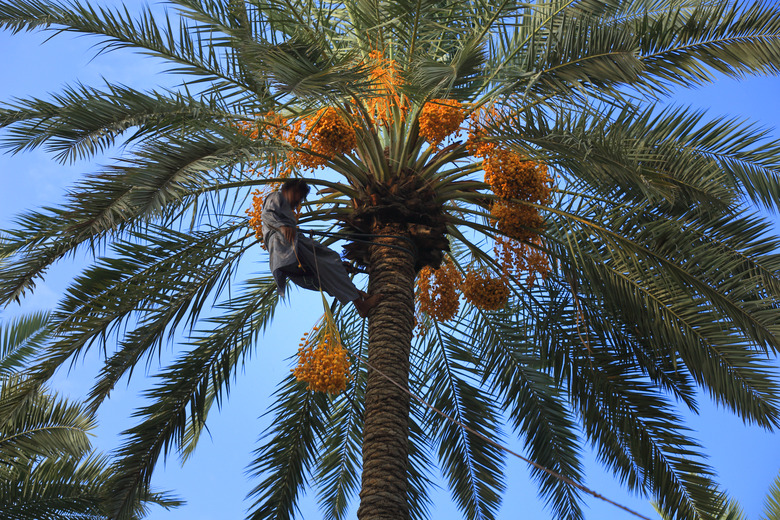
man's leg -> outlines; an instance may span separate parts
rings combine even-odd
[[[361,298],[361,293],[352,282],[343,265],[340,256],[335,252],[318,243],[308,240],[299,242],[297,253],[302,264],[306,266],[307,270],[325,292],[339,300],[343,305]]]
[[[382,300],[382,294],[369,295],[358,290],[352,282],[339,255],[335,252],[317,242],[308,239],[299,241],[297,252],[300,260],[307,270],[313,272],[311,276],[315,284],[320,286],[323,290],[344,304],[352,302],[361,317],[365,318],[370,310]]]

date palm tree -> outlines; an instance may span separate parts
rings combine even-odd
[[[0,517],[9,520],[87,519],[103,520],[108,518],[108,485],[111,481],[109,457],[95,453],[87,435],[97,425],[94,416],[86,411],[83,405],[62,399],[44,389],[34,393],[27,393],[20,370],[24,367],[26,359],[34,355],[39,345],[47,336],[48,313],[35,313],[3,323],[0,327]],[[170,508],[179,505],[179,501],[158,493],[145,493],[140,496],[141,500],[132,508],[130,517],[136,519],[144,517],[149,504],[154,503]]]
[[[773,429],[779,425],[777,380],[769,361],[780,345],[778,241],[757,208],[778,211],[780,144],[754,125],[665,104],[674,89],[706,84],[716,76],[775,75],[780,69],[780,10],[775,4],[686,1],[343,0],[172,0],[170,12],[95,7],[77,0],[0,0],[0,26],[13,32],[39,30],[94,35],[98,50],[132,49],[167,62],[182,82],[178,88],[140,90],[117,84],[68,86],[48,99],[15,99],[0,111],[6,150],[17,153],[42,146],[62,162],[91,158],[122,142],[124,155],[74,187],[65,205],[24,213],[4,236],[0,299],[6,303],[22,297],[55,261],[79,251],[89,251],[95,260],[72,284],[53,313],[55,335],[31,370],[30,391],[87,348],[110,349],[88,401],[95,410],[121,378],[175,337],[181,353],[158,377],[118,453],[111,516],[121,519],[148,485],[160,454],[194,450],[212,407],[272,321],[278,298],[271,276],[247,277],[240,287],[226,292],[240,266],[261,254],[256,228],[263,194],[286,176],[302,176],[319,189],[301,211],[299,225],[343,242],[348,260],[368,274],[368,289],[385,295],[365,324],[350,307],[335,306],[311,343],[320,346],[324,329],[352,358],[352,376],[342,393],[316,392],[290,374],[275,394],[274,421],[249,467],[258,478],[250,518],[292,518],[305,483],[314,482],[325,519],[344,519],[358,490],[360,520],[426,518],[431,466],[438,465],[464,518],[495,519],[504,489],[505,452],[486,441],[507,428],[541,469],[532,474],[557,517],[581,519],[582,450],[592,444],[600,460],[629,490],[653,495],[663,510],[681,519],[711,518],[719,513],[710,469],[678,410],[696,410],[700,390],[750,423]],[[412,397],[416,395],[453,418],[449,422]]]

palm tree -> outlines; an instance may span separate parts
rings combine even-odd
[[[95,520],[107,519],[108,484],[111,480],[110,458],[93,452],[87,433],[96,426],[94,416],[86,411],[82,405],[64,400],[42,389],[31,394],[26,391],[19,371],[46,337],[49,318],[47,313],[34,313],[11,321],[0,328],[0,517],[9,520],[83,519]],[[159,493],[144,493],[132,509],[131,518],[138,519],[144,517],[149,504],[155,503],[167,508],[176,507],[181,502]]]
[[[0,111],[7,149],[15,153],[43,146],[63,162],[94,157],[118,142],[126,144],[123,156],[77,185],[63,206],[25,213],[3,239],[1,252],[10,255],[0,275],[0,300],[20,299],[51,264],[79,250],[90,251],[96,260],[72,284],[52,316],[55,335],[31,371],[30,392],[61,365],[90,348],[111,348],[88,400],[96,410],[118,381],[172,337],[180,337],[180,356],[160,373],[118,454],[111,517],[124,518],[149,483],[158,457],[175,449],[189,454],[197,443],[211,406],[224,398],[229,382],[272,321],[278,300],[272,277],[246,277],[240,290],[226,291],[243,262],[254,261],[261,249],[253,227],[264,192],[289,175],[303,176],[320,190],[304,207],[298,224],[346,241],[347,259],[368,272],[368,289],[385,295],[364,324],[351,308],[336,305],[300,352],[306,369],[346,349],[354,365],[344,392],[317,392],[291,374],[277,391],[273,423],[250,466],[259,481],[250,518],[291,518],[305,482],[315,482],[325,519],[342,519],[359,487],[361,520],[427,517],[430,465],[439,465],[465,518],[494,519],[504,487],[505,452],[484,439],[499,437],[504,416],[532,460],[551,471],[533,470],[541,492],[560,518],[581,518],[582,449],[587,441],[628,489],[654,495],[663,510],[679,518],[713,518],[719,507],[709,468],[677,409],[696,410],[699,388],[747,421],[772,429],[779,425],[777,381],[765,355],[776,355],[780,340],[777,240],[755,207],[778,210],[780,144],[752,125],[663,104],[674,88],[702,85],[715,77],[775,74],[780,70],[780,10],[776,5],[689,1],[451,1],[173,0],[175,13],[98,8],[73,0],[0,0],[0,26],[15,31],[50,30],[97,36],[100,51],[130,48],[166,61],[183,80],[179,88],[141,91],[117,84],[67,87],[52,98],[15,100]],[[449,421],[412,397],[419,397],[453,418]],[[334,375],[322,368],[312,379]]]

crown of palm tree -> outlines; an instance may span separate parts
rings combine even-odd
[[[175,0],[176,14],[96,8],[76,1],[2,0],[0,26],[13,31],[41,29],[97,35],[101,51],[130,47],[167,61],[184,80],[178,89],[139,91],[122,85],[72,86],[46,100],[16,100],[0,110],[6,148],[14,153],[42,146],[62,162],[92,157],[119,142],[127,143],[125,155],[75,187],[64,206],[25,213],[4,237],[0,298],[6,302],[22,297],[54,262],[84,247],[97,257],[64,295],[52,317],[57,333],[32,370],[32,380],[42,384],[64,362],[112,337],[117,341],[89,396],[96,409],[120,379],[177,332],[183,332],[180,357],[160,373],[119,453],[112,514],[120,519],[148,484],[157,458],[175,448],[188,455],[197,443],[211,405],[224,397],[230,379],[272,320],[278,299],[271,276],[245,279],[240,291],[225,292],[238,266],[259,256],[257,200],[289,175],[303,176],[319,190],[304,206],[299,223],[305,227],[337,226],[349,259],[370,269],[370,288],[402,295],[375,312],[368,328],[351,309],[336,306],[333,321],[356,366],[345,392],[334,395],[310,391],[290,374],[276,393],[275,421],[250,467],[259,478],[251,518],[290,518],[305,482],[315,481],[325,518],[343,518],[358,487],[361,441],[369,444],[372,387],[364,359],[393,341],[411,352],[411,363],[391,373],[394,380],[479,433],[496,437],[505,416],[533,460],[574,482],[583,482],[580,452],[587,441],[629,490],[653,493],[664,510],[683,518],[709,518],[719,511],[711,473],[677,408],[697,409],[697,388],[748,421],[773,429],[778,425],[778,387],[765,355],[777,353],[780,258],[768,222],[754,212],[756,205],[778,210],[780,145],[755,126],[660,103],[676,88],[708,83],[716,72],[734,77],[780,71],[780,10],[773,4],[738,5],[724,2],[400,1]],[[376,500],[398,501],[402,516],[427,517],[428,466],[438,463],[465,518],[494,519],[504,488],[504,452],[412,401],[409,419],[409,461],[400,491]],[[578,491],[549,473],[534,471],[540,490],[559,517],[582,518]],[[417,329],[412,341],[413,283],[419,271]],[[367,504],[373,496],[364,474],[362,498]],[[384,328],[402,339],[376,341]]]

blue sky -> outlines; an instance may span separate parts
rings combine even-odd
[[[183,468],[175,455],[160,467],[153,481],[156,486],[176,491],[189,505],[172,512],[156,510],[148,517],[154,520],[184,519],[193,520],[240,519],[248,503],[242,501],[253,485],[244,475],[258,436],[271,421],[263,415],[276,384],[290,368],[288,357],[294,354],[300,334],[309,328],[320,314],[319,295],[294,292],[295,309],[285,306],[232,389],[227,407],[209,417],[210,434],[202,439],[199,449]],[[0,33],[0,53],[4,62],[4,73],[0,78],[0,100],[31,96],[46,97],[47,93],[58,91],[63,84],[77,81],[98,86],[103,78],[141,88],[173,84],[170,78],[160,76],[161,66],[151,59],[122,52],[93,58],[92,40],[63,34],[43,45],[44,35]],[[766,490],[780,469],[780,436],[743,425],[740,420],[708,403],[690,422],[720,476],[723,487],[744,506],[750,518],[758,518]],[[96,167],[93,163],[59,164],[43,151],[38,150],[16,156],[0,155],[0,228],[10,228],[13,217],[21,211],[60,202],[67,187]],[[674,96],[673,102],[709,109],[712,114],[744,117],[770,128],[780,129],[780,78],[762,78],[743,81],[720,80],[712,86]],[[119,444],[118,432],[132,424],[130,413],[141,404],[137,393],[151,383],[137,375],[127,387],[118,388],[100,414],[101,425],[93,442],[101,449],[110,450]],[[530,481],[526,463],[510,459],[507,474],[508,489],[499,519],[549,518]],[[21,310],[50,309],[81,262],[77,260],[52,270],[33,296],[24,302]],[[654,514],[645,499],[631,496],[587,455],[588,486],[649,516]],[[99,360],[96,352],[78,363],[70,373],[60,373],[55,386],[64,393],[78,399],[88,390]],[[588,520],[631,518],[628,514],[600,502],[589,499]],[[436,496],[433,519],[459,517],[446,492]],[[301,518],[319,519],[313,499],[303,499]],[[259,255],[255,271],[267,270]],[[14,306],[1,312],[6,316],[20,311]],[[522,452],[522,445],[509,439],[508,444]],[[138,0],[125,2],[132,11]],[[170,349],[163,352],[163,360],[170,356]]]

